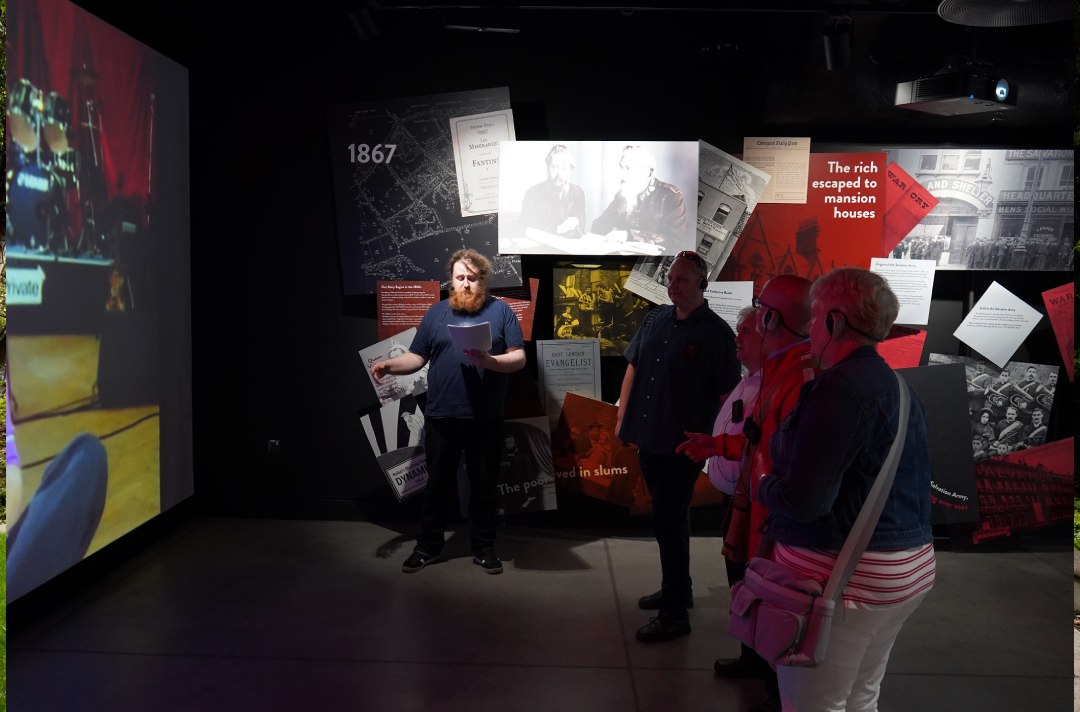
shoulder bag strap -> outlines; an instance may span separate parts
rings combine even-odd
[[[839,554],[837,562],[827,583],[823,598],[838,601],[871,537],[890,491],[906,438],[910,405],[908,386],[899,374],[894,371],[899,387],[899,419],[897,432],[890,450],[859,514]]]

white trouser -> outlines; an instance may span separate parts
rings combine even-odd
[[[902,603],[868,609],[843,609],[837,612],[830,632],[826,661],[815,667],[777,666],[777,673],[784,712],[876,712],[881,682],[884,676],[890,652],[903,624],[915,610],[929,591],[925,591]]]

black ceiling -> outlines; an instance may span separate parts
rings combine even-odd
[[[693,101],[698,111],[739,111],[744,130],[825,130],[837,138],[846,132],[901,132],[909,128],[955,135],[957,131],[1000,132],[1004,142],[1070,142],[1075,123],[1074,74],[1076,59],[1073,21],[1011,28],[976,28],[947,23],[936,15],[937,0],[891,0],[719,2],[682,0],[676,8],[611,2],[514,4],[343,0],[292,6],[282,14],[227,5],[197,10],[181,0],[131,4],[117,0],[82,0],[82,5],[196,71],[220,60],[214,47],[228,42],[234,56],[278,52],[285,67],[291,55],[323,54],[332,63],[365,63],[364,92],[394,96],[423,85],[422,76],[441,77],[458,61],[457,73],[478,72],[477,58],[489,57],[503,66],[503,73],[487,74],[510,85],[512,100],[548,101],[545,83],[552,84],[550,101],[557,101],[560,82],[575,81],[568,67],[596,78],[639,75],[646,85],[669,72],[691,77],[687,85],[701,87]],[[944,117],[896,109],[893,99],[897,82],[925,77],[969,57],[1020,86],[1018,108],[986,114]],[[842,70],[826,70],[823,29],[832,15],[851,17],[851,59]],[[370,70],[379,61],[379,80]],[[478,87],[446,86],[446,91]],[[451,27],[486,28],[471,31]]]

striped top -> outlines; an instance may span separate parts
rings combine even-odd
[[[865,609],[901,603],[932,587],[935,579],[936,562],[933,544],[929,543],[918,547],[891,551],[868,551],[864,552],[843,592],[844,607]],[[774,547],[772,559],[819,581],[824,586],[837,561],[838,553],[785,545],[777,543]]]

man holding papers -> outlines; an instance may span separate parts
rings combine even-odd
[[[424,317],[408,353],[374,363],[370,372],[377,385],[385,375],[413,374],[430,361],[424,444],[427,462],[428,477],[416,547],[401,567],[405,573],[415,573],[440,557],[460,458],[463,452],[470,486],[469,520],[473,562],[490,574],[502,573],[502,565],[495,551],[497,511],[497,484],[503,441],[503,413],[509,373],[525,367],[522,331],[509,305],[490,296],[485,282],[491,268],[489,260],[473,249],[460,249],[451,256],[449,298],[433,305]],[[449,327],[480,326],[486,323],[490,331],[490,350],[456,347]]]

